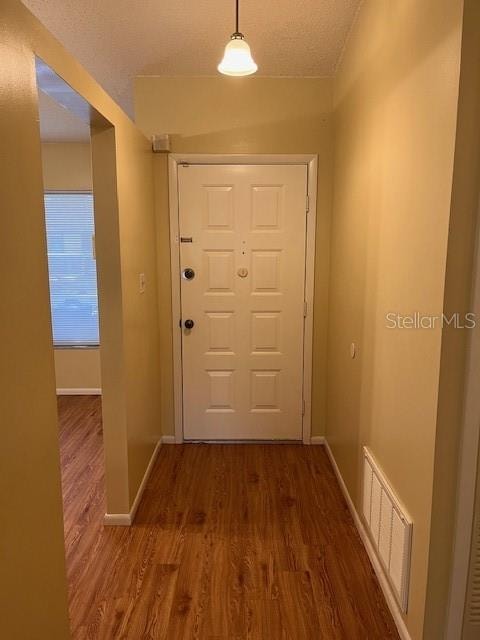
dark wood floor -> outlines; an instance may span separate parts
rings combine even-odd
[[[72,633],[73,639],[132,640],[161,639],[248,640],[357,640],[399,638],[323,447],[295,445],[168,445],[161,448],[133,527],[103,527],[102,520],[105,511],[100,399],[95,397],[59,397],[66,546]]]

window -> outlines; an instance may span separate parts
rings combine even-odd
[[[99,344],[98,309],[96,270],[94,254],[94,231],[93,198],[92,193],[45,193],[45,206],[50,292],[54,346],[95,346]]]

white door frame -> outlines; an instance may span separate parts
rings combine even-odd
[[[452,571],[450,582],[449,604],[447,611],[446,640],[456,640],[461,637],[463,628],[470,560],[475,510],[475,501],[480,435],[480,398],[478,391],[480,384],[480,328],[478,324],[480,317],[480,223],[480,205],[477,217],[476,243],[473,273],[471,308],[475,315],[477,326],[470,332],[467,354],[464,412],[461,430],[460,450],[458,461],[457,501],[453,553]]]
[[[304,353],[303,386],[304,413],[302,421],[303,444],[310,444],[311,432],[313,329],[313,306],[315,263],[315,240],[316,226],[317,176],[318,156],[313,154],[298,155],[278,154],[169,154],[169,194],[172,306],[173,348],[173,371],[175,442],[180,443],[184,442],[183,429],[183,377],[181,333],[178,329],[181,316],[179,224],[178,171],[178,165],[189,164],[219,165],[232,164],[271,165],[305,165],[308,171],[307,178],[307,215],[305,269],[305,291],[306,313],[304,325]]]

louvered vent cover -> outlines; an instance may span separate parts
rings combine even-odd
[[[412,522],[391,489],[387,480],[376,463],[368,449],[364,448],[363,515],[370,531],[371,538],[380,561],[390,582],[402,610],[406,613],[408,604],[409,577],[412,531]]]

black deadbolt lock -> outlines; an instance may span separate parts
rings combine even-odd
[[[195,277],[195,273],[193,269],[191,268],[187,268],[183,270],[183,275],[185,279],[190,280],[194,278]]]
[[[194,326],[194,321],[191,319],[187,319],[186,321],[185,319],[184,325],[186,329],[191,330]]]

